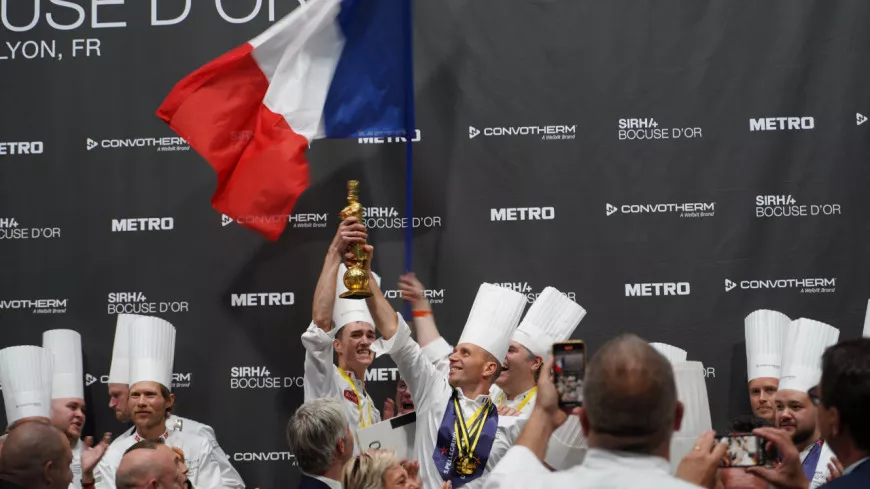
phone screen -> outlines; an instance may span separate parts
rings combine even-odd
[[[766,465],[768,458],[764,448],[765,444],[764,438],[753,434],[731,434],[733,435],[719,436],[720,442],[725,441],[728,446],[728,450],[720,462],[720,467],[744,467],[761,466]]]
[[[585,344],[581,341],[568,341],[553,344],[554,368],[554,381],[559,397],[559,407],[577,407],[583,405],[583,381],[585,377],[586,361],[586,355]]]

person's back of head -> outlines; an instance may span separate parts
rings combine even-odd
[[[353,455],[353,436],[351,432],[340,401],[336,399],[324,398],[306,401],[295,412],[287,424],[286,433],[288,443],[301,471],[313,475],[321,476],[331,470],[337,481],[342,465]]]
[[[599,349],[589,363],[583,389],[584,411],[581,420],[589,432],[589,447],[649,454],[659,454],[668,447],[673,431],[678,429],[682,418],[682,405],[678,402],[673,370],[669,361],[645,341],[634,335],[622,335],[609,341]]]
[[[15,425],[10,431],[4,444],[3,452],[0,458],[0,478],[25,488],[66,489],[71,482],[73,476],[70,468],[72,453],[69,443],[63,432],[46,423],[35,421],[27,421]]]
[[[870,379],[870,337],[841,342],[828,348],[822,356],[822,374],[818,393],[820,398],[818,414],[819,428],[824,439],[831,445],[837,456],[842,459],[850,456],[841,451],[845,449],[857,450],[860,454],[849,454],[861,458],[870,454]]]
[[[159,440],[144,440],[137,443],[126,450],[116,472],[115,485],[117,489],[131,489],[151,487],[157,487],[182,489],[186,478],[186,467],[178,464],[176,451]]]

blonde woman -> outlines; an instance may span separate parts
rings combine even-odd
[[[422,482],[418,475],[419,469],[419,462],[399,461],[392,450],[371,450],[353,458],[345,464],[342,475],[342,489],[422,489]],[[443,483],[440,489],[451,489],[450,481]]]

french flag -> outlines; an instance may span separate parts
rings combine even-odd
[[[309,185],[309,165],[305,153],[313,140],[324,138],[349,138],[413,134],[413,105],[411,0],[309,0],[258,36],[203,66],[176,84],[156,113],[213,167],[219,181],[211,202],[214,208],[273,241],[278,239],[297,200]]]

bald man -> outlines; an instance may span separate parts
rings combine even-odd
[[[0,489],[24,488],[29,489],[68,489],[73,477],[70,467],[72,460],[72,453],[69,441],[64,433],[54,427],[38,421],[28,421],[15,424],[8,434],[0,461]]]
[[[187,468],[181,454],[159,441],[145,440],[130,447],[126,452],[119,466],[116,476],[116,489],[161,488],[185,489],[187,480]]]

